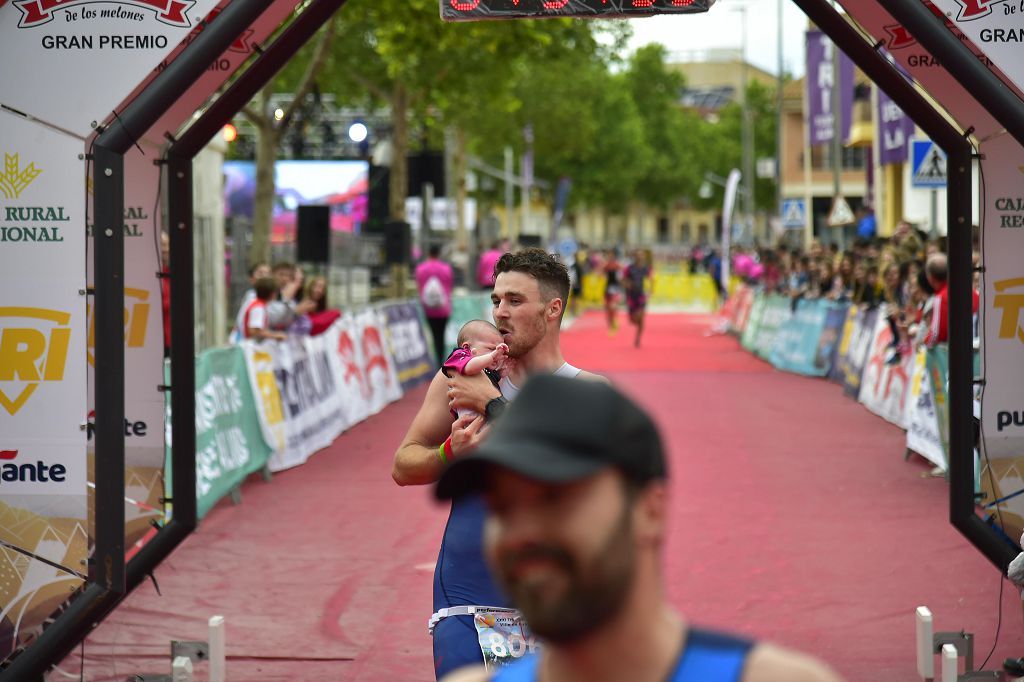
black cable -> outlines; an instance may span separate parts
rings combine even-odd
[[[999,604],[997,623],[997,626],[992,647],[984,660],[978,670],[984,670],[985,667],[996,648],[1000,634],[1002,618],[1002,602],[1003,590],[1005,582],[1005,576],[1000,575]]]
[[[979,148],[972,144],[974,154],[979,158],[978,166],[979,180],[979,211],[981,266],[985,264],[985,236],[986,190],[983,164]],[[997,626],[992,647],[978,670],[983,670],[996,649],[1000,635],[1003,611],[1003,605],[1002,601],[1005,575],[1000,574],[1000,586],[997,607]],[[984,430],[984,418],[979,419],[978,440],[978,448],[985,460],[990,486],[994,497],[998,498],[991,464],[985,443]],[[979,291],[980,300],[979,311],[985,311],[987,286],[985,280],[987,272],[983,271],[981,275],[983,281]],[[997,503],[995,507],[996,522],[1000,530],[1005,534],[1005,529],[1001,512],[1001,505]],[[980,345],[980,351],[982,355],[982,370],[987,375],[987,346],[983,341]],[[986,385],[983,375],[978,400],[983,402]],[[983,328],[980,333],[984,332]]]

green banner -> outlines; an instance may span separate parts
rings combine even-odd
[[[753,351],[756,342],[760,334],[761,322],[764,314],[766,303],[766,299],[762,294],[757,294],[754,298],[746,326],[743,331],[741,337],[741,344],[747,351]]]
[[[792,315],[790,299],[779,295],[771,294],[764,297],[765,302],[760,321],[758,333],[753,342],[752,351],[763,359],[768,359],[773,348],[778,330]]]
[[[476,292],[476,293],[452,296],[452,309],[445,335],[447,347],[442,355],[447,356],[449,351],[455,347],[458,333],[462,326],[471,320],[480,319],[493,323],[491,311],[490,292]]]
[[[196,358],[196,490],[199,517],[203,517],[218,501],[241,483],[247,475],[263,468],[272,452],[262,435],[248,375],[244,354],[239,347],[208,350]]]

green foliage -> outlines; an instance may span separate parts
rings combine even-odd
[[[701,201],[696,194],[707,170],[722,175],[741,164],[739,105],[729,105],[715,124],[678,105],[684,78],[665,67],[666,49],[657,45],[644,46],[627,60],[621,59],[630,31],[628,22],[559,19],[524,21],[445,23],[439,20],[437,0],[349,0],[340,12],[337,35],[318,82],[321,92],[333,93],[341,105],[391,109],[399,92],[407,105],[410,145],[441,147],[445,128],[461,130],[469,151],[500,167],[504,148],[510,145],[518,158],[525,150],[524,127],[534,129],[535,176],[554,182],[565,175],[573,179],[572,201],[619,211],[635,199],[663,209],[679,202],[708,206],[721,200]],[[774,92],[754,83],[749,92],[755,126],[756,158],[775,155]],[[278,92],[294,87],[311,55],[308,46],[278,75]],[[762,208],[774,205],[774,183],[757,181],[757,205]]]

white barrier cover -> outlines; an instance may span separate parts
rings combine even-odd
[[[276,452],[270,457],[269,468],[273,471],[279,471],[304,463],[314,452],[328,446],[349,424],[344,407],[344,400],[329,348],[323,336],[313,337],[294,337],[279,344],[275,356],[275,373],[283,407],[286,441],[284,450]]]
[[[275,453],[283,453],[286,443],[286,429],[281,397],[274,370],[277,350],[276,344],[243,341],[240,345],[244,353],[251,387],[254,392],[254,397],[262,433],[266,442]]]
[[[869,351],[862,376],[858,400],[874,413],[901,427],[906,428],[904,407],[905,403],[905,395],[910,383],[913,359],[912,355],[903,356],[897,364],[887,364],[886,360],[890,354],[890,345],[893,339],[887,318],[887,308],[883,305],[879,309],[874,328],[871,333]]]
[[[85,263],[85,187],[81,140],[0,110],[0,303],[0,560],[3,564],[0,585],[0,660],[28,641],[54,610],[82,585],[88,547],[86,433],[84,426],[87,405]],[[6,61],[2,71],[14,70],[20,62]],[[50,564],[31,558],[28,553],[54,563]]]
[[[936,465],[944,469],[948,467],[944,451],[930,375],[927,368],[927,351],[922,348],[915,354],[910,389],[906,395],[907,448],[917,453]]]
[[[0,102],[83,137],[92,133],[92,121],[102,122],[110,113],[193,29],[217,5],[217,0],[12,0],[0,7],[0,61],[6,65],[0,72]]]
[[[983,373],[986,380],[982,393],[981,414],[984,446],[990,458],[1011,458],[1024,456],[1024,195],[1021,170],[1024,165],[1024,150],[1007,133],[981,144],[984,189],[983,258],[985,269],[981,311]]]
[[[371,414],[375,414],[388,404],[401,398],[403,394],[395,366],[384,340],[387,320],[378,310],[366,310],[356,315],[356,322],[359,327],[360,339],[359,350],[361,355],[364,380],[367,386],[369,407]]]

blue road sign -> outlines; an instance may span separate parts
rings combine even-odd
[[[940,147],[930,140],[920,140],[914,139],[912,143],[912,186],[919,188],[945,188],[947,183],[947,162],[946,155]]]
[[[800,197],[796,199],[783,199],[782,203],[781,214],[782,224],[785,229],[804,229],[807,223],[806,201]]]

